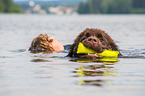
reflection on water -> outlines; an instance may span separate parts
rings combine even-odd
[[[76,60],[76,58],[69,61],[75,62],[84,63],[86,63],[96,62],[101,63],[107,63],[105,62],[109,63],[113,62],[112,63],[120,61],[117,59],[119,58],[107,57],[103,57],[101,58],[96,58],[92,59],[82,58],[78,58]]]
[[[21,52],[25,52],[27,50],[25,49],[19,49],[17,50],[10,50],[10,52],[19,52],[17,53]]]
[[[41,52],[39,53],[30,53],[30,54],[32,58],[30,61],[33,62],[39,62],[37,63],[42,62],[60,62],[61,61],[66,57],[63,55],[68,53],[59,52],[51,54]]]
[[[102,63],[95,63],[91,65],[87,65],[81,66],[78,68],[77,68],[73,71],[74,75],[72,76],[77,77],[81,77],[79,78],[83,77],[83,80],[79,81],[78,84],[81,85],[88,85],[101,86],[105,85],[106,82],[109,82],[109,80],[105,80],[104,77],[112,76],[116,76],[116,72],[114,68],[114,64],[117,64],[114,62],[115,63],[111,62],[113,63],[107,62],[106,63],[104,62]],[[101,76],[102,78],[102,79],[100,78]],[[88,78],[89,77],[91,78]]]
[[[31,62],[56,62],[52,60],[39,59],[32,59]]]

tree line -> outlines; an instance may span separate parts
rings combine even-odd
[[[78,7],[78,13],[83,14],[98,14],[96,13],[100,14],[98,13],[111,14],[118,14],[120,13],[125,14],[129,13],[127,14],[132,13],[145,13],[145,0],[87,0],[87,2],[81,2]]]
[[[14,4],[12,0],[0,0],[0,13],[21,13],[22,11],[20,6],[19,8],[19,6]]]

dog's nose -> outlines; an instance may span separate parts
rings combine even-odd
[[[98,40],[94,37],[89,37],[87,40],[87,41],[96,43],[97,41]]]

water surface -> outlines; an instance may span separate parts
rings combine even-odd
[[[100,95],[107,96],[144,96],[145,92],[145,40],[145,15],[86,15],[66,16],[44,15],[27,15],[5,14],[0,14],[0,79],[0,95],[3,96],[61,96],[89,96],[87,95],[94,96]],[[121,52],[125,56],[120,57],[118,62],[84,62],[72,60],[72,58],[65,57],[67,54],[67,50],[64,52],[60,52],[53,54],[44,54],[40,53],[34,54],[29,52],[28,49],[30,46],[32,39],[42,33],[46,33],[50,36],[54,35],[57,40],[62,42],[64,45],[68,44],[72,44],[77,35],[86,28],[99,28],[106,31],[113,39],[119,47]]]

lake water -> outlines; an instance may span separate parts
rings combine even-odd
[[[0,96],[102,96],[140,96],[144,96],[145,92],[145,15],[82,15],[66,16],[44,15],[28,15],[4,14],[0,14]],[[119,61],[114,63],[104,62],[92,62],[88,63],[78,62],[73,61],[72,58],[65,57],[67,54],[67,50],[64,52],[60,52],[53,54],[44,54],[40,53],[34,54],[29,52],[28,49],[30,46],[32,39],[42,33],[46,33],[49,36],[54,36],[57,40],[62,42],[64,45],[68,44],[72,44],[74,39],[76,38],[79,33],[87,28],[99,28],[106,31],[113,39],[119,47],[121,52],[124,56],[119,58]]]

